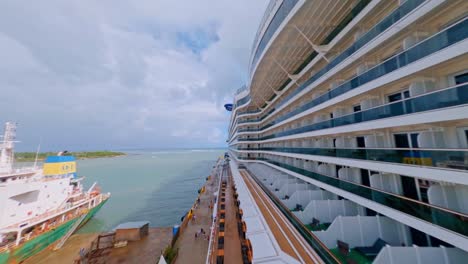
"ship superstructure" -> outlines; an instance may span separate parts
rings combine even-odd
[[[325,263],[465,263],[468,256],[468,2],[460,0],[339,0],[278,0],[270,2],[253,45],[249,67],[250,77],[247,85],[235,92],[229,128],[229,139],[232,173],[237,185],[241,210],[253,213],[244,217],[247,224],[247,237],[252,242],[253,260],[258,263],[274,260],[295,263],[292,259],[282,257],[287,247],[282,247],[281,235],[277,236],[261,209],[271,201],[291,224],[282,233],[293,232],[312,248]],[[288,254],[301,263],[300,254]],[[268,196],[269,201],[260,199]]]
[[[81,182],[83,178],[76,177],[76,162],[74,156],[50,156],[45,159],[42,169],[36,165],[17,169],[14,164],[14,149],[16,124],[8,121],[5,126],[5,132],[1,148],[0,165],[0,263],[14,261],[19,262],[49,246],[60,247],[71,234],[90,219],[109,197],[111,194],[102,194],[95,182],[89,190],[84,190]]]

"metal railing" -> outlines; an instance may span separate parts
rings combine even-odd
[[[341,158],[365,160],[423,166],[428,167],[435,167],[462,170],[468,170],[468,149],[420,149],[398,148],[311,148],[301,147],[297,148],[293,147],[262,147],[258,148],[239,148],[236,150],[245,151],[267,151],[302,154]]]

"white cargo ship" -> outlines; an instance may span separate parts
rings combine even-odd
[[[42,167],[36,166],[36,161],[32,167],[18,168],[14,165],[14,149],[16,130],[16,124],[8,121],[5,125],[5,132],[0,147],[0,263],[20,262],[48,247],[56,249],[60,248],[71,235],[82,226],[100,209],[110,196],[110,193],[103,194],[95,182],[88,190],[84,190],[81,182],[83,178],[77,176],[75,157],[64,155],[60,153],[56,156],[50,156],[45,159]]]

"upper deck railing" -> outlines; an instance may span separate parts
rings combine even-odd
[[[264,33],[261,37],[261,39],[256,48],[252,53],[253,57],[252,57],[249,71],[252,71],[261,55],[274,34],[284,20],[289,14],[291,10],[292,10],[299,0],[283,0],[280,7],[277,10],[273,18],[270,22],[267,28]],[[268,14],[272,12],[272,10],[267,10]],[[272,9],[274,5],[268,7]],[[256,34],[261,34],[261,31]],[[257,44],[257,41],[253,42]],[[266,21],[266,17],[265,19],[264,24]]]

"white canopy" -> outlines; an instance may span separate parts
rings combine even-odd
[[[164,258],[162,254],[160,257],[160,259],[158,263],[159,264],[167,264],[167,263]]]

